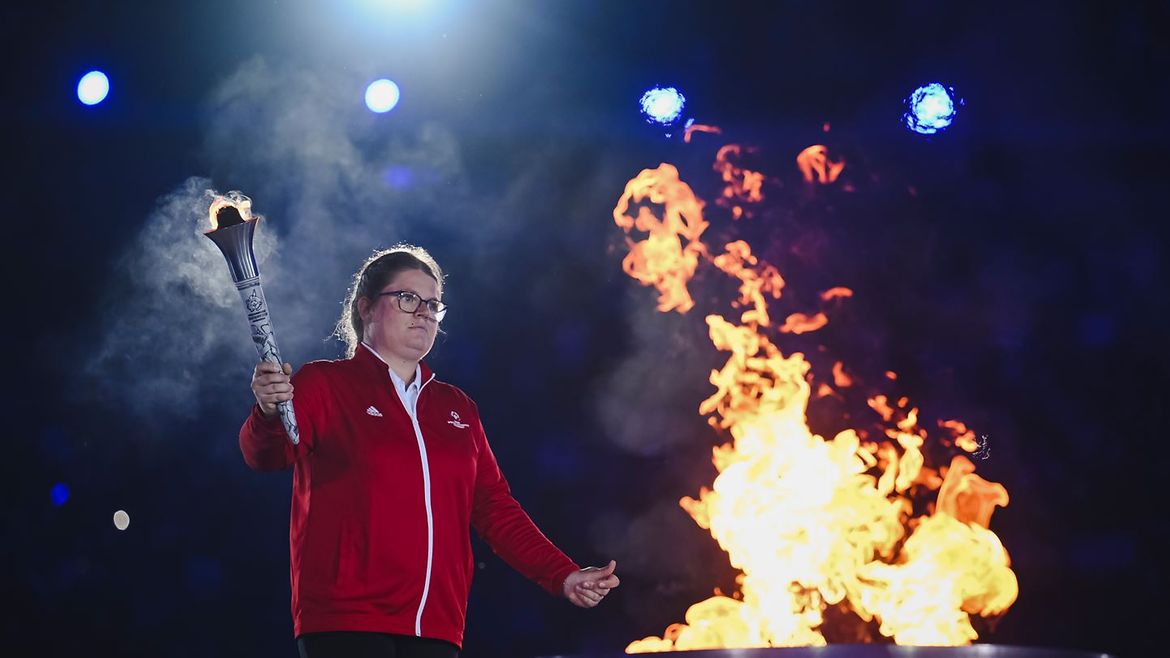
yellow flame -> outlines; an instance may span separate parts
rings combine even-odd
[[[668,163],[632,178],[614,210],[615,223],[626,231],[630,252],[622,262],[628,275],[659,290],[658,310],[686,313],[694,304],[687,287],[702,258],[741,283],[734,306],[744,308],[736,322],[714,313],[705,317],[713,347],[729,354],[723,366],[708,376],[715,391],[699,405],[699,413],[732,439],[711,452],[718,477],[695,498],[683,496],[679,505],[718,542],[739,574],[739,591],[728,597],[719,592],[687,609],[684,622],[670,625],[661,637],[651,636],[629,643],[627,654],[700,649],[824,645],[825,608],[836,605],[875,625],[879,634],[901,644],[960,645],[976,639],[970,615],[1000,615],[1014,602],[1019,590],[1005,549],[988,527],[994,508],[1008,504],[1007,489],[974,475],[972,462],[958,454],[942,469],[928,467],[922,448],[929,435],[918,424],[919,410],[906,399],[875,394],[867,400],[883,424],[885,434],[869,440],[864,430],[845,429],[828,439],[811,432],[806,417],[815,379],[810,362],[800,353],[785,354],[762,332],[771,325],[767,299],[780,299],[785,282],[777,268],[761,262],[744,240],[727,243],[722,254],[711,257],[699,237],[708,226],[702,215],[703,203]],[[826,313],[789,313],[776,335],[814,331],[828,322]],[[830,163],[823,150],[804,161],[823,183],[834,181],[844,163]],[[834,386],[845,389],[859,384],[838,360],[829,375]],[[914,500],[937,490],[937,498],[927,514],[915,516]],[[849,299],[853,291],[839,286],[820,293],[823,301]],[[957,420],[941,427],[965,438],[970,431]],[[817,398],[839,394],[823,381],[817,387]]]
[[[660,293],[658,310],[687,312],[694,304],[686,287],[707,247],[699,239],[708,225],[702,214],[704,204],[680,178],[674,165],[664,163],[655,169],[646,169],[628,183],[613,212],[614,222],[627,233],[628,254],[623,261],[623,268],[626,273],[644,284],[656,286]],[[662,207],[662,220],[657,217],[644,202]],[[644,239],[634,240],[628,236],[634,232],[647,234]],[[637,207],[636,215],[630,215],[633,206]]]
[[[754,267],[758,262],[747,243],[741,240],[730,243],[725,246],[725,253],[714,258],[713,263],[724,272],[741,280],[739,305],[750,305],[751,309],[742,314],[740,321],[746,323],[755,323],[761,326],[768,326],[770,322],[767,310],[766,295],[779,300],[785,283],[776,268],[767,265],[758,272]]]

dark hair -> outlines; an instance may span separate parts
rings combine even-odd
[[[424,248],[402,243],[387,249],[375,251],[363,264],[356,273],[343,305],[343,310],[333,334],[346,344],[346,357],[352,357],[363,337],[364,325],[358,309],[358,300],[365,297],[372,303],[377,300],[377,295],[398,273],[408,270],[419,270],[432,277],[438,285],[438,295],[442,296],[443,274],[437,262]]]

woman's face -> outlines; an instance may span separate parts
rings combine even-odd
[[[398,296],[382,294],[371,302],[365,298],[359,299],[359,309],[364,325],[365,340],[379,352],[385,352],[409,362],[418,362],[432,349],[437,333],[438,323],[433,315],[427,309],[426,300],[439,298],[437,281],[420,270],[410,269],[400,272],[382,289],[382,293],[405,291],[413,293],[423,300],[415,312],[409,314],[400,309]]]

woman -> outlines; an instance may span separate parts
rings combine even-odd
[[[511,494],[488,443],[474,402],[459,388],[437,380],[422,359],[431,350],[447,306],[441,301],[443,276],[439,266],[423,248],[400,246],[374,254],[356,274],[337,330],[348,347],[348,360],[308,362],[293,376],[289,364],[258,363],[251,382],[256,402],[240,433],[240,447],[247,465],[256,470],[294,469],[290,537],[293,628],[302,658],[326,656],[446,657],[459,655],[473,565],[469,525],[511,566],[552,593],[585,608],[593,607],[618,583],[613,560],[605,567],[581,569],[538,530]],[[302,441],[291,445],[276,412],[277,403],[293,398]]]

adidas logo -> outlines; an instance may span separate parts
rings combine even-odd
[[[378,410],[374,406],[370,406],[366,411],[368,415],[376,417],[381,417],[384,415]]]

